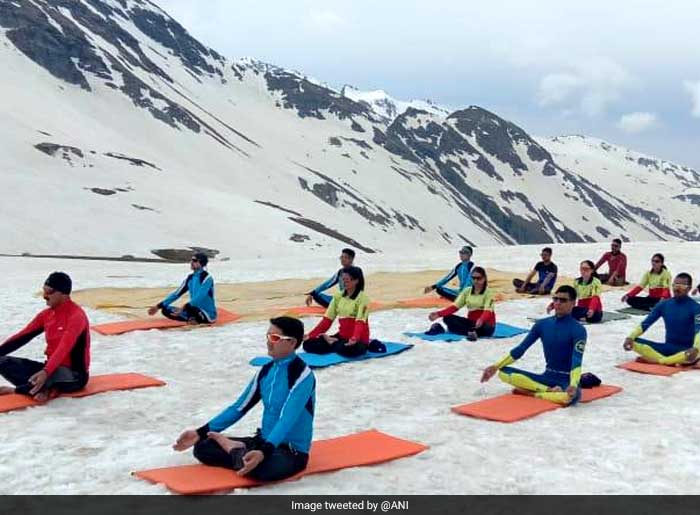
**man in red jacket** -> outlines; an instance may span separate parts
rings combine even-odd
[[[42,311],[22,330],[9,338],[0,345],[0,375],[13,384],[14,387],[0,386],[0,395],[14,393],[29,395],[42,402],[48,400],[51,390],[67,393],[80,390],[86,385],[89,377],[90,351],[90,339],[88,318],[82,308],[71,300],[72,281],[68,275],[62,272],[53,272],[47,279],[43,287],[43,296],[48,308]],[[47,345],[45,352],[46,359],[44,363],[23,358],[11,357],[7,355],[25,345],[41,333],[45,333]]]
[[[595,266],[595,272],[607,261],[609,269],[607,274],[598,274],[598,277],[602,283],[614,286],[621,286],[627,284],[626,279],[627,257],[621,250],[622,242],[618,237],[612,240],[610,251],[605,253],[598,261]]]

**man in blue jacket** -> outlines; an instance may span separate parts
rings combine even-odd
[[[522,342],[495,364],[488,367],[483,371],[481,382],[489,381],[497,372],[502,381],[516,387],[516,393],[529,395],[553,402],[566,405],[576,403],[580,397],[580,384],[582,360],[587,338],[587,330],[571,315],[576,299],[576,290],[567,284],[558,288],[553,298],[555,316],[542,319],[536,322]],[[545,373],[538,374],[509,366],[522,357],[525,353],[537,340],[541,340],[545,359]]]
[[[307,293],[305,304],[310,307],[313,301],[325,308],[328,308],[333,296],[323,293],[337,284],[342,293],[344,290],[344,285],[341,279],[341,275],[344,271],[353,266],[355,255],[355,251],[345,247],[341,252],[340,260],[341,268],[328,279],[313,290]]]
[[[148,315],[154,315],[160,310],[164,316],[170,319],[187,322],[191,324],[209,324],[216,321],[217,313],[214,296],[214,282],[213,278],[206,269],[208,262],[208,256],[203,253],[195,253],[191,259],[191,267],[192,273],[188,275],[179,287],[162,301],[148,309]],[[181,308],[171,306],[175,301],[189,291],[190,301]]]
[[[440,296],[453,302],[465,288],[472,286],[471,271],[474,265],[471,259],[473,252],[472,246],[463,246],[459,251],[460,262],[446,275],[433,285],[425,287],[424,294],[434,290]],[[456,276],[459,282],[459,289],[457,290],[445,286]]]
[[[313,372],[295,352],[303,340],[304,326],[300,320],[289,317],[271,318],[267,336],[267,349],[272,361],[261,368],[237,400],[218,415],[199,428],[184,431],[173,446],[175,450],[182,451],[194,446],[194,456],[204,464],[234,469],[241,476],[247,475],[259,481],[274,481],[292,476],[306,467],[312,440],[316,381]],[[262,425],[254,436],[229,438],[219,433],[237,422],[262,399],[263,404]]]
[[[692,287],[692,277],[687,273],[679,273],[675,278],[672,285],[673,297],[659,302],[645,319],[630,334],[626,339],[623,346],[625,350],[632,350],[639,354],[644,361],[666,365],[692,365],[700,360],[700,305],[691,298],[688,294]],[[640,338],[660,317],[664,320],[666,334],[665,343],[657,343]]]

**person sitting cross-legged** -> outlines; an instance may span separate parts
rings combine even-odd
[[[632,332],[624,341],[624,349],[633,351],[640,355],[640,359],[648,362],[669,365],[692,365],[700,360],[700,305],[689,296],[689,292],[692,287],[692,277],[686,273],[679,273],[672,282],[673,298],[657,303],[649,315]],[[666,334],[665,343],[656,343],[638,338],[646,331],[660,318],[664,320]]]
[[[345,357],[357,357],[363,355],[369,350],[373,352],[385,352],[386,348],[382,343],[376,340],[370,340],[369,315],[369,309],[370,299],[364,291],[365,286],[363,272],[359,267],[350,267],[342,272],[342,279],[344,286],[344,291],[335,293],[329,307],[321,320],[305,339],[303,345],[304,351],[317,354],[328,354],[334,352]],[[328,332],[336,318],[340,318],[338,332],[332,335]]]
[[[576,403],[581,396],[580,383],[582,360],[587,337],[586,329],[571,316],[577,294],[572,286],[565,285],[558,288],[553,298],[555,316],[542,319],[536,322],[522,342],[495,364],[486,368],[483,372],[481,382],[487,382],[498,372],[501,380],[515,387],[515,392],[566,405]],[[546,367],[543,373],[537,374],[509,366],[521,357],[538,339],[542,340]]]
[[[465,335],[471,341],[476,341],[478,337],[485,337],[492,336],[495,330],[496,320],[494,307],[495,303],[493,291],[488,287],[488,279],[485,270],[481,267],[474,267],[472,274],[473,285],[462,291],[453,304],[441,310],[430,313],[429,320],[435,322],[425,334],[439,334],[445,332],[444,328],[436,320],[442,317],[447,329],[451,333]],[[468,310],[466,317],[459,316],[454,313],[466,306]]]
[[[194,456],[203,464],[233,469],[240,475],[261,481],[276,481],[292,476],[307,467],[312,438],[314,416],[316,380],[312,371],[295,352],[301,343],[304,332],[303,322],[290,316],[271,319],[267,335],[267,348],[272,360],[258,371],[236,402],[198,429],[190,429],[183,432],[172,447],[179,452],[194,446]],[[262,425],[254,436],[229,438],[220,433],[244,417],[261,400],[263,404]]]

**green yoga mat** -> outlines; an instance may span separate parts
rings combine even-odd
[[[619,313],[630,315],[640,316],[644,316],[648,315],[651,311],[643,310],[631,307],[626,307],[616,310]]]

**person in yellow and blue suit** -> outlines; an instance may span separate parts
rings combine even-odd
[[[647,317],[632,332],[624,341],[624,350],[632,350],[639,354],[644,361],[668,365],[689,365],[700,361],[700,305],[688,295],[692,287],[692,277],[686,273],[679,273],[675,278],[672,285],[673,297],[658,303]],[[659,318],[663,318],[666,330],[665,343],[655,343],[639,337],[655,323]]]
[[[565,405],[577,403],[581,396],[580,384],[582,360],[587,338],[586,329],[571,315],[576,299],[576,290],[567,284],[558,288],[553,298],[555,316],[542,319],[536,322],[524,340],[495,364],[486,368],[483,373],[481,382],[489,381],[498,371],[501,380],[515,387],[517,392]],[[545,372],[540,375],[509,366],[521,357],[538,339],[542,340],[546,364]]]

